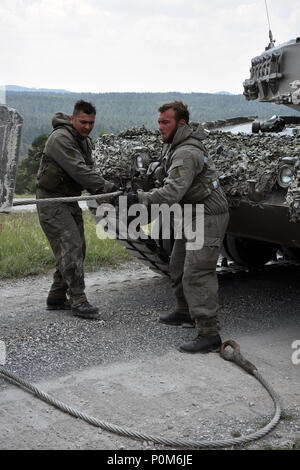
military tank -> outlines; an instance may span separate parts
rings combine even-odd
[[[235,189],[228,188],[229,196],[233,195],[236,206],[232,205],[230,222],[224,242],[224,248],[229,257],[239,264],[254,266],[262,265],[275,257],[279,250],[287,258],[300,260],[300,181],[300,116],[274,116],[264,123],[254,121],[252,125],[252,134],[248,136],[248,142],[253,142],[254,146],[252,152],[242,151],[242,157],[247,175],[246,186],[239,193],[240,198],[236,199]],[[293,110],[300,111],[300,38],[293,39],[276,47],[270,30],[270,43],[262,54],[252,59],[249,79],[243,81],[245,99],[285,105]],[[255,164],[255,158],[259,160]]]
[[[223,247],[223,255],[239,265],[257,268],[279,257],[300,260],[300,117],[292,115],[288,116],[275,116],[264,122],[257,121],[254,117],[238,118],[201,123],[206,136],[204,143],[218,170],[220,182],[226,193],[230,208],[230,220]],[[130,190],[142,189],[146,191],[160,184],[156,172],[162,145],[159,133],[141,127],[127,130],[118,135],[105,135],[98,139],[94,152],[95,166],[104,177],[111,180]],[[244,95],[247,100],[259,100],[265,102],[283,104],[296,111],[300,111],[300,37],[276,47],[272,40],[261,55],[252,59],[249,79],[244,82]],[[158,247],[159,255],[156,260],[165,265],[165,272],[173,241],[153,240],[149,237],[147,250],[152,252],[152,260],[155,264],[155,248]],[[144,242],[140,240],[130,245],[130,241],[121,242],[135,255],[148,262],[142,246]],[[90,209],[96,215],[96,204],[91,204]],[[191,123],[192,127],[200,124]]]

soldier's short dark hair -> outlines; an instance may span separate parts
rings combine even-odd
[[[97,115],[96,114],[96,110],[95,106],[91,103],[83,100],[80,100],[76,102],[74,106],[73,115],[79,114],[81,111],[88,115],[93,114]]]
[[[178,121],[182,119],[184,119],[187,124],[189,123],[189,119],[190,115],[188,108],[188,106],[183,103],[183,102],[175,100],[175,101],[163,104],[158,110],[161,114],[162,113],[170,109],[173,109],[175,113],[175,117],[176,121]]]

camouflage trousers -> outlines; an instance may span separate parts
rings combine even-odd
[[[86,301],[84,275],[84,261],[86,249],[82,212],[77,202],[69,203],[41,203],[37,205],[38,213],[40,224],[49,242],[56,259],[56,268],[53,278],[53,282],[47,298],[58,299],[62,300],[66,298],[66,293],[70,297],[70,301],[73,307],[85,301]],[[41,197],[40,193],[37,197]]]
[[[170,261],[170,273],[174,292],[176,299],[176,310],[182,312],[189,313],[191,318],[195,320],[196,328],[199,334],[206,336],[218,334],[220,329],[218,319],[219,302],[218,295],[218,280],[216,272],[216,267],[229,218],[228,212],[217,215],[204,215],[204,244],[202,248],[198,250],[186,250],[186,238],[175,240]]]

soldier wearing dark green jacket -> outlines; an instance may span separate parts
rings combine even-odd
[[[183,235],[181,239],[175,239],[170,262],[170,273],[176,300],[176,306],[175,311],[160,316],[160,322],[172,325],[180,325],[184,323],[195,324],[197,331],[197,338],[181,345],[180,350],[186,352],[200,352],[204,353],[218,349],[221,343],[217,313],[219,308],[218,295],[218,282],[216,272],[216,267],[223,239],[229,219],[227,200],[218,182],[218,178],[214,166],[208,158],[202,141],[205,136],[205,130],[200,126],[196,132],[188,125],[189,119],[189,112],[186,106],[180,102],[174,102],[163,105],[159,110],[160,114],[158,120],[160,133],[165,144],[161,162],[164,178],[162,187],[156,188],[149,192],[138,192],[138,201],[148,206],[152,204],[166,204],[170,206],[178,202],[182,207],[189,203],[194,209],[197,204],[204,204],[204,243],[201,249],[187,249],[187,238]],[[132,193],[129,197],[130,203],[135,202]],[[195,231],[196,218],[192,222]]]
[[[52,121],[53,131],[46,142],[37,177],[37,199],[73,196],[79,196],[84,188],[92,194],[110,192],[116,190],[114,184],[103,179],[92,167],[92,149],[90,140],[88,136],[94,125],[96,110],[91,104],[81,100],[75,104],[73,115],[69,116],[62,113],[56,113]],[[85,255],[85,242],[82,212],[77,202],[61,202],[49,203],[45,202],[37,205],[40,224],[48,239],[56,259],[56,268],[53,281],[47,300],[48,309],[67,309],[72,308],[73,314],[89,318],[96,318],[100,315],[98,308],[93,306],[88,303],[85,293],[84,270],[83,266]]]

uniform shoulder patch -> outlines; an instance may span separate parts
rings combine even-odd
[[[73,150],[66,150],[66,152],[65,152],[68,156],[72,158],[76,158],[76,152]]]
[[[172,169],[170,173],[170,177],[175,180],[179,178],[180,174],[179,169],[180,168],[176,167]]]

